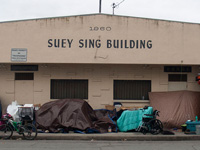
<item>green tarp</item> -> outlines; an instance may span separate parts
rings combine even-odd
[[[153,108],[151,107],[146,108],[148,109],[142,109],[136,110],[130,111],[132,110],[127,110],[122,113],[120,117],[117,121],[117,125],[120,131],[125,132],[130,130],[137,129],[139,126],[142,120],[142,118],[144,115],[145,114],[153,114]]]

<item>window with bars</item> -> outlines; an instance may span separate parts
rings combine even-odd
[[[34,80],[34,73],[15,73],[15,80]]]
[[[151,80],[114,80],[114,100],[149,100],[148,92],[151,92]]]
[[[38,71],[38,65],[11,65],[11,71]]]
[[[187,82],[187,74],[168,74],[168,81],[171,82]]]
[[[51,99],[60,99],[69,98],[73,99],[77,98],[84,99],[88,99],[88,80],[80,80],[62,79],[52,79],[51,82]]]
[[[192,67],[190,66],[164,66],[164,72],[188,72],[188,73],[192,72]]]

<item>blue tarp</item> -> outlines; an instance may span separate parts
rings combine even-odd
[[[145,114],[153,114],[153,108],[151,107],[146,108],[148,109],[142,109],[136,110],[130,111],[132,110],[127,110],[122,113],[120,117],[117,121],[117,125],[120,131],[125,132],[129,130],[137,129],[142,120],[142,118],[144,115]]]

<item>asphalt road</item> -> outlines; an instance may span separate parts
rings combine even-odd
[[[37,140],[33,141],[21,140],[0,140],[0,150],[200,150],[200,141],[78,141],[58,140]]]

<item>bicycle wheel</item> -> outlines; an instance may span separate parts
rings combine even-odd
[[[27,124],[21,127],[22,129],[23,127],[23,137],[28,140],[34,140],[37,136],[37,128],[32,124]]]
[[[4,124],[0,126],[0,138],[6,139],[10,139],[13,134],[13,132],[12,128],[8,125],[6,124]]]
[[[158,134],[163,131],[163,125],[161,121],[157,119],[152,119],[154,120],[149,121],[148,125],[149,124],[151,134],[155,135]]]

